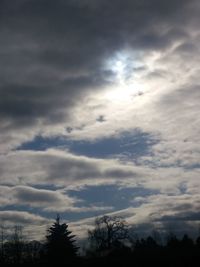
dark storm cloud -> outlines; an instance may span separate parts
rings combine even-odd
[[[49,124],[65,120],[69,117],[71,107],[78,104],[88,91],[95,90],[112,79],[113,75],[112,71],[106,71],[103,67],[104,61],[122,49],[163,49],[170,45],[172,41],[183,38],[186,34],[181,25],[182,21],[187,21],[187,17],[184,11],[186,6],[192,6],[191,1],[171,1],[163,2],[157,0],[147,1],[75,1],[71,0],[65,1],[59,0],[55,1],[21,0],[14,3],[10,1],[1,1],[0,22],[0,58],[1,62],[0,71],[1,84],[0,89],[0,117],[4,122],[7,118],[11,122],[10,127],[18,127],[37,124],[38,119],[43,119],[43,123]],[[193,9],[188,9],[190,13]]]

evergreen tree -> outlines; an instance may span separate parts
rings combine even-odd
[[[58,214],[55,222],[48,230],[48,235],[46,236],[47,240],[47,254],[48,260],[52,263],[64,263],[68,262],[76,257],[76,254],[78,249],[79,248],[74,245],[75,240],[74,239],[75,235],[71,235],[72,232],[68,230],[68,225],[64,223],[60,225],[60,218]]]

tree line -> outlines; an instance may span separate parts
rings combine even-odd
[[[88,231],[88,236],[85,249],[84,254],[80,255],[80,249],[75,235],[73,235],[66,223],[62,223],[58,214],[55,221],[48,229],[44,242],[34,240],[30,241],[26,241],[23,237],[22,227],[15,226],[11,238],[7,239],[5,233],[5,229],[1,227],[0,239],[1,243],[0,250],[0,266],[59,266],[107,266],[111,265],[120,266],[173,266],[199,266],[195,263],[200,261],[200,236],[194,240],[186,234],[180,239],[173,233],[168,234],[165,244],[157,231],[145,238],[139,238],[129,225],[121,217],[105,216],[96,218],[93,229]]]

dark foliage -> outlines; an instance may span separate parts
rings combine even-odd
[[[72,232],[68,230],[68,225],[64,223],[60,225],[60,219],[59,215],[58,215],[55,222],[48,230],[48,234],[46,237],[47,241],[46,245],[47,259],[50,263],[57,263],[59,262],[63,264],[73,260],[76,256],[78,248],[79,247],[76,247],[74,243],[75,241],[74,239],[75,235],[72,235]]]
[[[121,266],[128,266],[141,267],[152,266],[156,267],[160,266],[167,267],[189,267],[198,266],[200,251],[200,236],[194,241],[186,234],[179,240],[175,234],[169,234],[165,243],[159,241],[161,237],[157,238],[158,234],[154,234],[145,238],[138,238],[134,240],[128,238],[132,235],[128,231],[127,224],[122,220],[118,218],[105,216],[96,220],[95,229],[89,232],[89,242],[100,241],[101,246],[88,246],[90,251],[86,255],[77,256],[78,247],[75,244],[75,237],[68,229],[68,225],[64,223],[61,225],[59,215],[55,222],[48,230],[45,243],[34,241],[26,242],[23,238],[22,229],[19,227],[15,227],[13,235],[4,239],[4,233],[2,234],[0,252],[0,266],[11,267],[17,266],[22,267],[28,266],[33,267],[62,266],[66,266],[70,267],[75,266],[91,267]],[[131,242],[126,241],[131,240]]]

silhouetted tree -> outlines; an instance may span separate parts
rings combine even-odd
[[[41,254],[43,251],[43,244],[40,242],[35,240],[31,240],[33,241],[27,242],[24,245],[24,261],[29,264],[34,263],[38,263],[40,259],[41,255]]]
[[[186,249],[190,249],[193,248],[194,244],[193,240],[186,234],[185,234],[182,239],[181,242],[181,247]]]
[[[5,248],[4,248],[6,236],[5,232],[5,228],[3,224],[1,224],[0,227],[0,238],[1,246],[0,250],[1,249],[0,253],[1,251],[0,255],[1,255],[0,259],[0,263],[3,264],[5,259]]]
[[[148,249],[157,248],[158,246],[158,245],[154,239],[153,237],[149,236],[148,236],[146,240],[146,247],[150,248]]]
[[[13,233],[10,237],[10,241],[5,244],[6,261],[15,265],[19,265],[22,263],[23,259],[23,258],[24,238],[22,232],[22,226],[18,225],[16,225],[15,227],[14,225]]]
[[[75,240],[74,239],[75,235],[71,235],[72,232],[68,230],[68,226],[66,223],[60,224],[60,218],[58,214],[55,222],[48,230],[48,235],[46,236],[47,240],[47,254],[48,260],[52,263],[63,263],[63,264],[68,262],[75,258],[77,253],[78,248],[74,244]]]
[[[170,233],[167,238],[167,247],[173,249],[179,248],[180,246],[180,239],[179,241],[175,234],[171,233]]]
[[[159,230],[155,229],[152,231],[152,237],[155,241],[157,244],[161,246],[163,242],[162,243],[162,238],[160,233]]]
[[[120,217],[102,216],[104,217],[97,218],[95,221],[95,226],[94,230],[89,230],[88,232],[90,244],[91,244],[91,248],[97,251],[108,250],[112,248],[119,247],[122,245],[126,238],[128,238],[128,230],[126,222],[121,218]]]
[[[196,240],[196,245],[199,249],[200,247],[200,236],[198,236]]]

